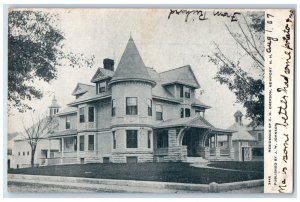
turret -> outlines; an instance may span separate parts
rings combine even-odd
[[[243,115],[241,111],[238,110],[234,115],[235,119],[235,123],[239,124],[240,125],[244,125],[242,123],[242,119]]]
[[[152,99],[152,88],[156,85],[155,81],[151,78],[132,38],[130,37],[124,52],[116,69],[113,76],[108,85],[110,86],[112,93],[111,113],[112,117],[112,125],[111,123],[113,144],[112,153],[112,161],[117,163],[134,162],[142,161],[143,162],[153,162],[153,132],[151,126],[153,114]],[[143,153],[136,156],[130,156],[133,150]]]
[[[47,108],[49,108],[49,112],[50,116],[52,116],[59,112],[60,107],[61,108],[57,103],[57,99],[56,101],[55,95],[52,100],[52,102],[50,106]]]
[[[112,92],[112,125],[119,124],[138,124],[145,123],[145,120],[141,120],[142,117],[148,119],[146,118],[152,119],[152,114],[150,111],[152,107],[152,88],[156,85],[155,81],[151,78],[145,65],[131,36],[126,47],[115,72],[109,84],[111,88]],[[116,117],[131,117],[130,120],[126,118],[122,120],[116,120]]]

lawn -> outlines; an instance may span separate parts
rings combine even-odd
[[[149,181],[172,182],[207,184],[213,182],[221,183],[259,179],[263,179],[263,172],[255,170],[255,172],[249,170],[237,171],[227,171],[214,169],[193,167],[186,163],[141,163],[137,164],[85,164],[48,166],[31,168],[15,169],[9,170],[9,173],[20,174],[42,175],[59,176],[81,177],[92,178],[112,179],[135,180]]]
[[[262,161],[255,161],[237,162],[228,162],[224,161],[226,162],[213,162],[209,164],[208,165],[208,166],[213,167],[219,168],[232,169],[236,170],[249,171],[264,172],[264,162]]]

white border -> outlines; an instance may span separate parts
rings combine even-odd
[[[94,0],[72,0],[72,5],[69,5],[70,0],[45,0],[42,2],[38,0],[32,0],[26,1],[26,5],[24,4],[24,0],[3,0],[1,4],[2,6],[2,13],[0,20],[4,22],[7,11],[7,7],[13,6],[14,7],[100,7],[101,5],[95,5],[101,3],[102,7],[192,7],[213,8],[217,7],[252,8],[276,8],[280,7],[285,8],[297,7],[297,0],[287,0],[279,2],[282,5],[269,5],[276,2],[269,0],[251,0],[246,1],[236,0],[229,1],[213,0],[208,1],[211,4],[198,4],[203,3],[190,0],[166,0],[162,2],[161,0],[146,0],[142,2],[145,5],[140,5],[141,1],[135,0],[126,1],[126,3],[121,0],[104,0],[100,1]],[[282,200],[282,198],[289,198],[290,201],[295,201],[297,198],[298,188],[297,184],[298,178],[296,174],[297,167],[295,167],[295,187],[294,194],[290,195],[260,194],[245,194],[233,195],[215,194],[177,195],[161,195],[137,194],[115,195],[113,197],[135,197],[133,198],[121,199],[127,201],[140,201],[139,197],[151,197],[142,199],[145,201],[153,200],[153,197],[165,198],[158,200],[175,201],[182,201],[181,197],[195,197],[197,197],[189,200],[194,201],[199,200],[198,197],[205,198],[212,198],[216,199],[225,197],[221,201],[240,201],[241,196],[245,201],[253,201],[252,197],[256,200],[266,200],[275,201]],[[82,199],[78,197],[112,197],[112,194],[70,194],[72,195],[64,194],[15,194],[13,197],[22,197],[21,201],[40,201],[40,199],[35,197],[77,197],[71,201],[78,201]],[[4,92],[0,94],[0,97],[3,102],[0,107],[0,111],[3,118],[0,123],[0,127],[3,132],[3,138],[0,138],[3,148],[0,152],[1,158],[6,154],[6,147],[4,144],[6,139],[7,129],[6,100],[7,98],[5,88],[4,90],[5,78],[2,83],[0,81],[0,92]],[[1,78],[4,78],[7,73],[6,67],[7,61],[6,57],[7,53],[6,47],[4,49],[1,58],[3,62],[0,69]],[[7,23],[1,23],[1,44],[3,48],[7,41],[4,27]],[[11,194],[7,195],[5,188],[5,184],[1,184],[1,196],[12,197]],[[297,102],[296,94],[298,94],[297,81],[295,78],[295,84],[296,88],[295,93],[295,106]],[[299,145],[299,140],[295,139],[295,154],[297,154],[297,145]],[[3,179],[4,170],[6,174],[6,169],[1,166],[1,179]],[[7,199],[6,197],[5,201],[20,200],[15,198]],[[297,120],[298,109],[297,114],[295,110],[295,123]],[[295,156],[295,166],[297,162],[298,155]],[[45,201],[54,201],[50,198],[46,198]],[[296,23],[298,24],[297,10],[296,12]],[[88,199],[92,201],[99,201],[99,199]],[[295,128],[295,137],[297,136],[297,128]],[[297,69],[295,75],[296,79],[298,75]],[[104,200],[119,200],[110,198]],[[54,200],[62,201],[66,199],[56,199]],[[181,198],[167,198],[165,197],[179,197]],[[297,37],[295,42],[298,44]],[[297,61],[294,66],[297,67]],[[9,6],[3,4],[11,4]],[[21,4],[19,5],[11,5],[13,4]],[[5,162],[3,158],[1,162]],[[33,4],[40,4],[38,5],[31,5]],[[244,198],[245,197],[250,197],[252,198]],[[34,199],[27,197],[33,197]]]

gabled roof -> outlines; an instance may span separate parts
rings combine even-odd
[[[186,66],[181,67],[163,72],[160,73],[160,76],[163,81],[162,85],[168,85],[176,83],[190,86],[196,88],[200,88],[200,86],[192,70],[190,65],[186,65]]]
[[[95,88],[94,87],[93,85],[83,84],[82,83],[78,83],[72,93],[73,96],[85,93],[91,89],[91,88]]]
[[[199,116],[190,117],[173,119],[167,120],[159,123],[155,125],[156,128],[160,128],[175,127],[182,126],[187,127],[204,128],[213,128],[215,127],[206,120],[203,117]]]
[[[131,36],[126,47],[122,56],[115,72],[110,82],[110,84],[122,81],[130,80],[131,81],[137,80],[152,83],[150,84],[155,85],[155,83],[151,78],[143,61],[133,40]]]
[[[108,98],[112,96],[111,95],[110,91],[106,91],[106,92],[100,94],[96,94],[96,88],[94,87],[92,88],[87,92],[75,100],[68,104],[70,106],[78,106],[76,105],[81,104],[83,103],[97,100],[102,99]]]
[[[248,128],[246,126],[242,125],[239,123],[234,123],[233,125],[228,128],[229,129],[237,132],[233,133],[232,140],[233,141],[255,141],[255,138],[248,132]]]
[[[70,130],[58,131],[50,135],[49,138],[59,137],[63,136],[76,135],[77,133],[77,129],[68,129]]]
[[[68,108],[64,108],[64,109],[59,111],[56,115],[60,116],[63,115],[72,114],[77,113],[77,108],[75,107],[66,107]]]
[[[193,100],[191,106],[194,107],[198,107],[206,109],[212,108],[211,107],[205,104],[198,99],[197,98],[193,98]]]
[[[96,72],[93,77],[92,76],[91,82],[95,83],[95,82],[109,78],[110,78],[114,75],[114,71],[113,71],[106,69],[102,68],[98,68]]]
[[[161,81],[160,76],[154,69],[147,67],[148,72],[151,78],[155,81],[157,85],[155,85],[152,89],[152,96],[155,98],[159,99],[163,99],[180,103],[180,100],[175,99],[175,97],[167,90],[161,85]]]

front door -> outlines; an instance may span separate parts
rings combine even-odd
[[[251,159],[251,152],[250,147],[242,147],[242,161],[250,161]]]
[[[199,132],[198,134],[196,130],[193,130],[191,129],[185,133],[182,141],[182,145],[186,145],[187,147],[187,156],[190,157],[196,157],[200,155],[198,154],[197,153],[197,149],[199,146]]]

